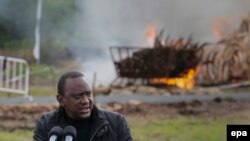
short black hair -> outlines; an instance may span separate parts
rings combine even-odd
[[[81,73],[77,71],[72,71],[65,73],[60,77],[58,82],[57,91],[59,95],[64,95],[64,87],[66,79],[71,78],[83,77],[85,76]]]

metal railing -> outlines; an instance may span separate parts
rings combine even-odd
[[[0,57],[0,91],[10,93],[22,94],[27,98],[29,98],[29,100],[32,100],[32,98],[33,97],[29,96],[29,79],[30,73],[29,66],[26,60],[22,59],[9,57],[1,56]]]

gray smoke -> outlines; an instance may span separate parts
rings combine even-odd
[[[182,37],[187,38],[191,33],[194,40],[200,42],[204,41],[213,42],[217,41],[212,33],[213,22],[220,17],[229,21],[228,26],[234,30],[238,25],[241,19],[249,13],[250,9],[250,0],[125,0],[78,0],[77,4],[80,8],[81,12],[76,21],[76,38],[74,39],[74,43],[82,42],[83,45],[90,46],[101,47],[108,56],[107,52],[109,45],[119,45],[123,46],[128,45],[132,46],[135,45],[139,46],[148,45],[144,34],[146,26],[153,23],[157,27],[157,31],[164,30],[165,35],[169,35],[171,37]],[[99,71],[99,78],[104,82],[110,81],[115,77],[114,71],[110,71],[110,67],[114,68],[109,57],[106,57],[107,61],[101,57],[100,61],[93,61],[82,71]],[[97,55],[95,60],[99,60]]]
[[[205,41],[215,41],[211,31],[212,25],[215,20],[219,18],[231,19],[240,18],[247,15],[250,9],[250,0],[181,0],[128,0],[124,1],[120,0],[88,0],[81,1],[79,0],[77,5],[81,7],[82,13],[78,19],[77,31],[81,31],[76,34],[81,38],[87,36],[90,40],[84,40],[85,45],[106,46],[114,44],[127,45],[141,45],[145,44],[145,40],[144,31],[147,25],[151,24],[155,24],[158,30],[164,29],[166,34],[172,37],[188,37],[191,33],[195,39]]]
[[[112,63],[110,55],[107,48],[112,45],[129,46],[144,46],[148,44],[144,35],[145,29],[149,24],[154,24],[157,28],[158,33],[163,28],[166,37],[168,35],[171,37],[182,37],[187,38],[191,33],[194,40],[200,42],[204,41],[215,42],[216,40],[212,33],[213,22],[220,17],[228,20],[229,27],[233,30],[237,27],[241,19],[250,12],[250,0],[75,0],[78,12],[74,20],[69,20],[70,26],[75,28],[74,34],[67,32],[66,39],[70,39],[69,46],[80,46],[87,49],[82,52],[77,53],[82,59],[78,61],[80,62],[82,71],[87,74],[90,80],[91,80],[95,71],[97,74],[97,82],[104,85],[109,84],[115,77],[115,69]],[[33,36],[35,24],[35,15],[36,11],[35,7],[27,6],[27,10],[23,11],[28,13],[28,16],[22,17],[23,9],[12,10],[15,0],[0,0],[0,15],[5,18],[15,23],[22,24],[21,32],[28,31],[29,34]],[[47,34],[44,32],[51,29],[56,30],[60,29],[52,24],[46,24],[47,25],[40,30],[43,31],[43,37]],[[44,10],[42,20],[44,26],[45,24],[45,19],[50,17]],[[36,0],[31,4],[36,5]],[[91,51],[90,51],[86,48],[91,48]],[[24,2],[28,3],[31,1],[26,1]],[[19,20],[24,18],[26,20]],[[95,49],[98,50],[96,54]]]

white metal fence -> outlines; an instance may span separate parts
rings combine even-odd
[[[0,56],[0,91],[6,92],[19,94],[23,94],[23,95],[31,100],[32,98],[33,97],[29,96],[29,80],[30,72],[28,63],[23,59],[8,57]]]

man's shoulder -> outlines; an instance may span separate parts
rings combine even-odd
[[[120,115],[120,113],[112,111],[105,109],[99,107],[98,109],[100,109],[98,110],[105,114],[116,116]]]
[[[108,120],[113,120],[118,119],[123,117],[123,115],[117,112],[112,111],[101,108],[98,108],[99,112],[99,114],[100,112],[102,116]]]
[[[125,118],[122,114],[117,112],[111,111],[104,109],[99,108],[99,112],[102,113],[103,117],[106,121],[108,121],[112,128],[113,126],[115,130],[116,129],[119,127],[120,129],[120,127],[124,127],[124,129],[127,125],[125,124],[127,124]]]
[[[50,111],[42,115],[43,116],[46,118],[50,118],[54,116],[57,112],[57,110],[53,110],[51,111]]]
[[[48,123],[57,113],[57,110],[52,110],[54,111],[50,111],[48,112],[43,114],[38,120],[40,122],[44,124]]]

